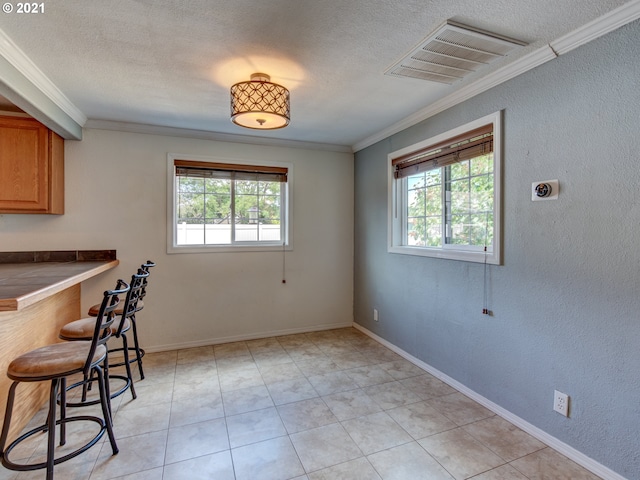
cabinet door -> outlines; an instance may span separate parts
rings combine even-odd
[[[51,133],[45,126],[34,120],[30,119],[3,117],[0,121],[0,213],[62,213],[55,200],[52,210],[52,181],[57,179],[52,169],[51,146]]]

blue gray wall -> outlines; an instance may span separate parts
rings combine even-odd
[[[640,21],[636,21],[355,154],[355,321],[385,339],[523,419],[627,478],[640,479],[640,218]],[[503,184],[503,265],[488,267],[489,306],[495,315],[483,317],[483,264],[391,254],[387,253],[387,154],[499,110],[503,110],[504,139]],[[531,202],[531,182],[558,178],[561,194],[557,201]],[[571,395],[571,418],[564,418],[552,410],[554,388]],[[379,309],[380,322],[373,322],[373,308]]]

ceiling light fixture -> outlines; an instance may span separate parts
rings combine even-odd
[[[266,130],[286,127],[290,121],[290,106],[289,91],[283,86],[270,82],[270,76],[263,73],[253,73],[250,81],[240,82],[233,85],[230,90],[231,96],[231,121],[240,126],[248,128]]]

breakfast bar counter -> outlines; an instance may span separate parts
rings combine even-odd
[[[8,390],[12,382],[6,375],[7,367],[12,360],[20,355],[36,348],[61,341],[58,337],[59,330],[65,324],[83,317],[81,310],[81,282],[114,268],[119,264],[114,250],[95,251],[4,252],[0,252],[0,423],[4,413]],[[10,437],[16,435],[47,400],[48,385],[46,381],[18,387]],[[105,290],[113,287],[105,284]]]

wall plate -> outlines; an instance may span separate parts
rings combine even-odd
[[[555,180],[538,181],[532,183],[531,196],[531,201],[537,201],[554,200],[558,199],[559,189],[559,183],[557,179]]]

